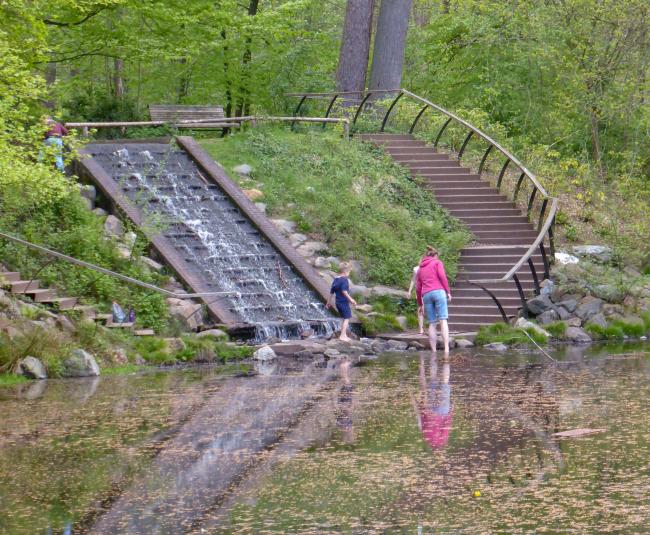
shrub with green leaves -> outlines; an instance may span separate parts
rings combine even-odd
[[[543,326],[544,329],[548,332],[555,338],[560,339],[564,338],[567,328],[567,324],[563,321],[558,321],[556,322],[550,323]]]
[[[496,323],[491,325],[481,326],[473,342],[479,346],[491,343],[502,343],[508,345],[517,345],[519,344],[532,345],[531,339],[538,344],[542,345],[546,343],[546,337],[532,328],[525,329],[525,332],[518,328],[513,327],[505,323]]]

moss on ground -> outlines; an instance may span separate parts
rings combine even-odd
[[[364,279],[370,282],[406,287],[411,276],[411,268],[418,263],[428,243],[434,245],[440,252],[450,278],[455,277],[460,249],[469,242],[470,236],[463,226],[439,206],[432,195],[410,180],[407,170],[370,145],[353,140],[346,142],[336,133],[311,130],[295,133],[284,127],[259,127],[221,139],[208,139],[200,141],[204,148],[221,163],[242,188],[259,189],[265,194],[259,200],[265,203],[270,217],[290,219],[297,223],[297,230],[327,241],[333,254],[343,259],[353,258],[361,261]],[[232,171],[234,166],[244,163],[251,165],[253,170],[251,178],[239,177]]]
[[[489,343],[502,343],[506,345],[517,345],[522,344],[529,345],[533,345],[531,338],[538,344],[542,345],[546,343],[546,337],[531,328],[525,329],[525,333],[521,328],[516,328],[504,323],[498,323],[487,326],[481,326],[473,342],[478,346],[485,345]]]

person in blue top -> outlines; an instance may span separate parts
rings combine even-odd
[[[326,304],[326,308],[331,308],[334,297],[337,310],[343,318],[341,329],[340,340],[345,341],[350,341],[347,332],[349,324],[352,314],[350,305],[357,306],[356,302],[349,294],[350,287],[349,282],[350,266],[346,263],[342,263],[339,268],[339,276],[334,279],[331,286],[330,295]]]

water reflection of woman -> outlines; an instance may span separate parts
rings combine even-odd
[[[445,360],[442,365],[441,376],[438,375],[438,363],[435,356],[430,357],[429,381],[427,381],[426,372],[425,357],[421,353],[419,365],[419,384],[420,388],[418,404],[415,411],[419,428],[426,442],[434,449],[444,448],[448,441],[452,425],[453,409],[451,398],[450,371],[449,361]]]
[[[339,370],[341,381],[341,385],[338,396],[337,418],[336,419],[337,426],[342,432],[343,440],[347,443],[354,443],[355,437],[352,416],[352,407],[354,387],[351,382],[350,377],[350,368],[351,364],[349,360],[345,360],[340,363]]]

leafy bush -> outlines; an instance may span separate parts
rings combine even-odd
[[[610,325],[603,327],[600,325],[590,323],[585,326],[585,330],[595,339],[621,340],[624,339],[625,334],[623,330],[620,326]]]
[[[638,322],[633,322],[621,320],[615,320],[611,322],[610,326],[620,328],[624,334],[628,336],[637,338],[643,336],[646,332],[646,328],[644,323]]]
[[[156,337],[142,337],[134,343],[135,350],[148,362],[154,364],[167,364],[175,362],[175,356],[170,354],[168,350],[168,344],[164,339]]]
[[[474,341],[476,345],[485,345],[489,343],[502,343],[507,345],[524,344],[528,345],[532,344],[531,337],[536,343],[541,345],[546,343],[546,337],[530,327],[524,331],[530,335],[530,338],[520,328],[515,328],[505,323],[496,323],[491,325],[481,326],[476,336]]]
[[[544,329],[551,334],[554,338],[561,339],[563,338],[566,332],[567,328],[567,324],[563,321],[559,321],[550,323],[543,326]]]
[[[411,276],[411,268],[418,263],[428,243],[434,245],[440,252],[450,278],[455,276],[460,249],[470,240],[467,231],[438,205],[433,196],[411,180],[406,169],[396,164],[379,150],[358,141],[342,141],[336,134],[311,131],[296,134],[279,127],[262,127],[221,139],[203,140],[204,147],[228,169],[243,162],[249,163],[254,169],[252,179],[240,178],[240,185],[245,188],[255,187],[263,190],[265,202],[272,216],[290,218],[297,223],[299,231],[313,233],[327,241],[333,253],[343,259],[354,258],[361,261],[365,279],[377,283],[406,286]]]
[[[393,314],[379,314],[375,316],[361,316],[360,318],[363,330],[366,335],[372,336],[383,333],[403,330]]]

